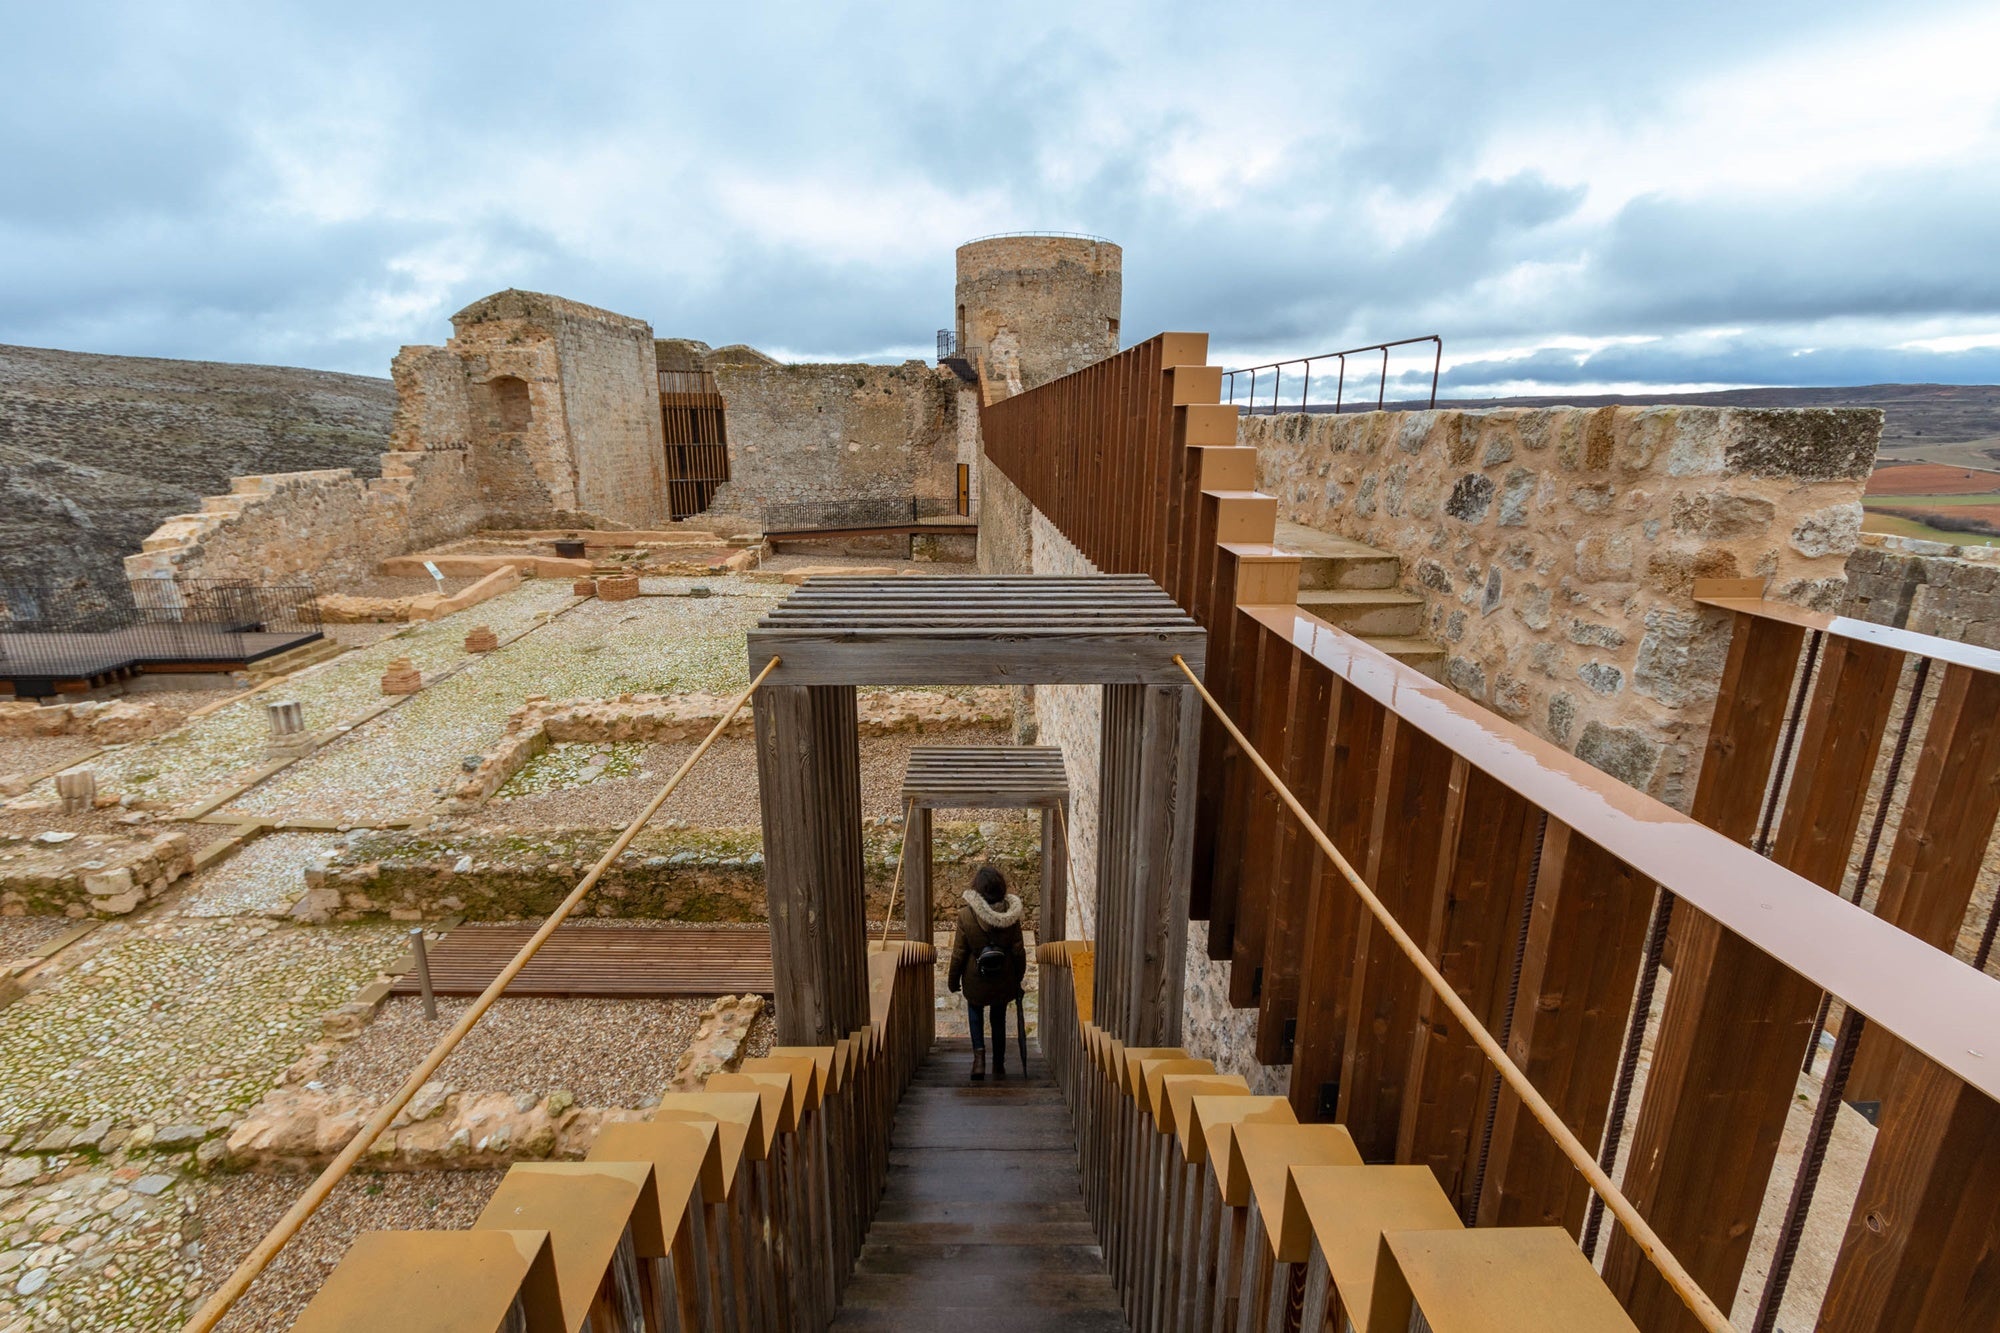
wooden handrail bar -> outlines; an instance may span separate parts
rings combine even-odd
[[[2000,676],[2000,651],[1919,632],[1840,615],[1833,615],[1763,597],[1761,580],[1696,580],[1693,595],[1695,604],[1770,620],[1842,638]]]
[[[230,1310],[259,1275],[308,1220],[503,993],[509,985],[663,805],[780,661],[775,656],[729,704],[710,732],[518,952],[410,1074],[398,1091],[373,1115],[185,1325],[185,1333],[208,1333]]]
[[[1593,1153],[1581,1143],[1455,991],[1274,770],[1230,719],[1192,670],[1181,664],[1187,678],[1242,752],[1336,868],[1376,920],[1498,1072],[1547,1131],[1698,1320],[1713,1333],[1734,1333],[1727,1316],[1700,1287],[1598,1164]]]

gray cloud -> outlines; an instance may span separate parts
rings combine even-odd
[[[21,11],[0,60],[0,341],[161,355],[276,361],[383,374],[397,344],[442,339],[450,312],[500,286],[534,286],[642,316],[664,332],[823,357],[921,354],[949,313],[953,246],[976,232],[1045,226],[1107,233],[1126,246],[1126,329],[1207,328],[1217,355],[1243,362],[1425,331],[1447,336],[1455,392],[1503,383],[1810,383],[1996,378],[1996,351],[1925,352],[1911,341],[2000,331],[2000,268],[1989,239],[2000,196],[2000,126],[1949,156],[1843,162],[1844,141],[1825,144],[1826,169],[1802,183],[1674,174],[1615,198],[1605,180],[1685,134],[1711,134],[1717,160],[1767,127],[1701,123],[1712,80],[1757,80],[1756,62],[1950,20],[1952,5],[1698,2],[1665,10],[1560,2],[1524,15],[1466,1],[1395,13],[1178,6],[1016,7],[1007,18],[916,3],[669,10],[632,2],[560,24],[532,5],[126,6]],[[1642,337],[1582,355],[1551,343]]]

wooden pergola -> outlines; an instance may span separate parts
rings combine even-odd
[[[1067,889],[1067,854],[1058,854],[1058,820],[1067,821],[1069,802],[1068,781],[1061,748],[1048,746],[914,747],[906,769],[901,799],[907,816],[904,857],[906,934],[909,939],[929,940],[933,931],[933,885],[932,814],[937,809],[1039,809],[1041,813],[1041,898],[1037,939],[1044,941],[1064,938]]]
[[[826,1044],[852,1034],[869,1023],[856,686],[1099,684],[1104,689],[1097,879],[1099,925],[1096,1014],[1104,1029],[1134,1045],[1171,1045],[1179,1039],[1193,827],[1193,789],[1200,703],[1174,658],[1201,672],[1206,638],[1203,630],[1146,576],[816,578],[759,621],[747,640],[752,675],[780,659],[755,698],[755,721],[779,1039],[784,1044]]]

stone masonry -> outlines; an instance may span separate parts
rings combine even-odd
[[[920,517],[948,513],[955,508],[956,402],[943,375],[919,360],[898,365],[737,363],[716,366],[716,382],[726,404],[731,476],[711,505],[711,513],[741,514],[784,526],[786,505],[826,510],[826,522],[865,521],[879,513],[881,522],[904,516],[913,497]]]
[[[1280,517],[1399,554],[1405,588],[1428,599],[1429,632],[1448,652],[1444,678],[1455,688],[1643,791],[1683,809],[1690,797],[1727,639],[1726,617],[1693,605],[1692,586],[1700,578],[1759,578],[1772,597],[1824,610],[1839,609],[1882,421],[1879,411],[1613,407],[1290,415],[1243,418],[1238,439],[1259,449],[1260,485],[1280,499]]]

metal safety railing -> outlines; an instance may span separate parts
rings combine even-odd
[[[1434,409],[1441,367],[1442,341],[1438,334],[1415,337],[1224,371],[1226,401],[1235,406],[1240,387],[1245,411],[1256,412],[1262,399],[1261,379],[1269,378],[1269,414],[1278,413],[1287,368],[1298,367],[1298,409],[1302,412],[1310,410],[1314,362],[1336,361],[1331,409],[1335,414],[1344,410],[1347,358],[1380,351],[1376,411],[1385,407],[1390,351],[1394,348],[1428,343],[1433,345],[1433,367],[1427,406]]]
[[[958,353],[958,341],[955,332],[949,329],[938,329],[936,336],[936,360],[941,362]]]

